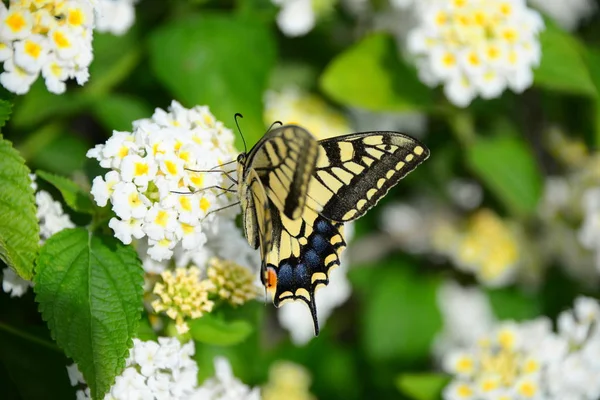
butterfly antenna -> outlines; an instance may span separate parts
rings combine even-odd
[[[310,310],[313,321],[314,326],[315,336],[318,336],[320,331],[319,326],[317,315],[317,313],[315,299],[314,295],[312,296],[311,296],[310,300],[307,304]]]
[[[247,153],[247,147],[244,136],[243,135],[240,128],[238,118],[243,118],[243,115],[239,113],[236,113],[234,117],[237,128],[240,135],[242,139],[244,146],[244,153]]]
[[[275,125],[280,124],[278,125],[283,126],[283,123],[280,121],[276,121],[272,123],[268,129],[267,132],[271,131]]]

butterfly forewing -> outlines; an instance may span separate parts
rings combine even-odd
[[[291,125],[287,125],[269,132],[252,150],[248,157],[248,167],[256,170],[265,187],[268,198],[280,211],[290,218],[295,219],[299,218],[304,210],[308,185],[314,171],[318,153],[318,143],[310,133],[301,127]]]
[[[319,207],[319,214],[334,221],[347,222],[358,218],[371,208],[401,179],[429,156],[429,152],[426,147],[414,139],[396,132],[363,132],[320,141],[320,152],[313,178],[310,184],[308,195]]]

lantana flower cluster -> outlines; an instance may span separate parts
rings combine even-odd
[[[210,226],[216,215],[209,212],[232,205],[233,198],[226,189],[235,188],[234,176],[223,173],[224,164],[235,158],[232,132],[214,117],[207,107],[198,106],[187,110],[174,100],[168,112],[158,108],[152,118],[134,121],[132,133],[115,131],[105,144],[101,144],[88,151],[87,156],[98,160],[101,166],[110,170],[106,175],[95,177],[91,191],[97,204],[104,207],[108,202],[117,216],[108,222],[115,234],[124,244],[130,244],[133,239],[148,238],[147,254],[157,262],[172,258],[174,247],[179,244],[185,250],[193,250],[206,242],[203,226]],[[239,207],[233,210],[234,214],[239,212]],[[236,168],[229,165],[231,171]]]
[[[176,322],[176,329],[181,334],[188,332],[189,328],[186,321],[190,319],[196,319],[212,311],[216,300],[222,300],[234,306],[239,306],[251,300],[256,299],[259,294],[259,290],[254,273],[251,269],[239,265],[231,261],[222,260],[214,257],[209,262],[205,274],[197,267],[193,265],[187,268],[176,268],[174,272],[167,270],[161,273],[162,282],[155,283],[153,293],[159,297],[151,303],[155,312],[165,312],[167,316]]]
[[[584,297],[576,299],[574,310],[565,311],[558,317],[558,332],[553,332],[551,321],[545,317],[520,323],[509,321],[496,324],[490,331],[469,345],[455,349],[444,357],[443,368],[455,378],[444,390],[444,400],[477,400],[572,399],[578,400],[597,399],[600,395],[600,364],[597,357],[600,350],[600,306],[596,300]]]
[[[0,1],[0,62],[4,63],[4,71],[0,76],[0,83],[8,90],[17,94],[23,94],[29,91],[32,84],[41,74],[49,91],[58,95],[66,90],[66,80],[73,78],[82,86],[89,78],[88,67],[93,59],[92,46],[92,31],[94,24],[93,8],[88,0],[11,0],[8,8]]]
[[[420,24],[409,33],[407,40],[407,50],[416,58],[421,80],[431,86],[444,85],[444,91],[448,99],[457,106],[465,107],[478,95],[486,99],[498,97],[507,87],[519,93],[531,86],[533,79],[532,69],[540,63],[541,53],[538,35],[544,28],[544,23],[539,13],[527,7],[524,0],[438,0],[415,4]]]
[[[198,386],[197,378],[198,372],[198,365],[192,357],[195,352],[194,342],[190,341],[182,345],[177,338],[159,337],[157,341],[142,341],[138,339],[133,340],[134,344],[126,361],[126,368],[116,379],[114,384],[103,399],[107,400],[148,399],[215,399],[219,398],[244,399],[260,399],[259,389],[251,389],[234,377],[231,368],[227,359],[220,357],[215,359],[216,376],[207,380],[202,386]],[[85,381],[76,364],[71,364],[67,369],[72,387],[85,385]],[[77,390],[77,400],[84,400],[91,399],[89,388]],[[220,394],[240,395],[236,397],[219,397]]]

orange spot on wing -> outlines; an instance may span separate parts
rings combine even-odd
[[[277,284],[277,275],[274,269],[272,268],[267,268],[266,273],[265,285],[267,289],[269,289],[274,288]]]

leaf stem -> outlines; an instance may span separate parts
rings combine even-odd
[[[4,331],[13,335],[29,341],[37,344],[44,347],[57,352],[62,353],[62,350],[56,345],[52,342],[42,339],[36,336],[15,328],[11,326],[4,323],[0,322],[0,330]]]

